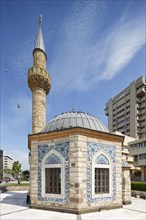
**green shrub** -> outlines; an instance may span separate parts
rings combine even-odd
[[[146,182],[131,182],[131,189],[133,190],[146,191]]]

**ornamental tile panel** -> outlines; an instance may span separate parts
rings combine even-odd
[[[70,150],[69,146],[69,142],[59,142],[52,144],[43,144],[38,146],[38,200],[41,201],[49,202],[62,203],[69,203],[69,199],[70,181],[70,175],[69,177],[70,170],[69,168],[70,158],[69,154]],[[64,198],[47,197],[43,197],[42,194],[42,161],[45,155],[52,150],[52,149],[60,153],[64,159],[65,162],[64,167],[65,178],[64,183],[65,183],[64,188],[65,195]],[[58,157],[53,153],[47,158],[45,163],[56,164],[60,164],[61,162],[59,157]]]
[[[61,164],[61,161],[59,157],[54,154],[52,154],[46,159],[45,164]]]
[[[100,143],[87,142],[87,202],[88,204],[102,202],[108,202],[112,201],[116,199],[116,163],[115,165],[116,157],[116,147],[111,145],[108,145]],[[93,156],[97,153],[101,151],[101,150],[108,156],[112,164],[111,167],[112,165],[112,191],[110,195],[109,196],[101,197],[99,196],[98,198],[93,195],[92,194],[92,162]],[[101,159],[102,157],[97,157],[96,161],[97,160]],[[106,161],[108,159],[104,158],[103,157],[105,163]],[[102,156],[102,155],[103,154],[99,155]]]
[[[95,164],[102,164],[109,165],[109,162],[107,158],[102,154],[98,156],[95,161]]]

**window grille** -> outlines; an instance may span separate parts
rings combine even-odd
[[[61,168],[45,168],[45,193],[48,194],[61,194]]]
[[[109,193],[109,169],[105,168],[95,168],[95,194],[108,193]]]

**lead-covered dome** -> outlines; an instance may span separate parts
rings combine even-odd
[[[63,113],[60,115],[56,116],[50,121],[49,122],[44,128],[41,132],[41,133],[53,131],[61,130],[70,128],[79,127],[85,128],[93,130],[105,132],[109,132],[109,130],[104,126],[102,122],[101,122],[96,118],[94,117],[90,114],[82,112],[76,111],[78,112],[72,111],[74,112],[67,112]]]

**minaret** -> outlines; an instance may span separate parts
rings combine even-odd
[[[38,36],[37,38],[35,47],[33,51],[33,58],[34,62],[33,63],[33,67],[28,70],[28,85],[30,89],[32,92],[32,133],[37,133],[41,131],[42,129],[46,124],[46,96],[49,92],[51,86],[50,81],[50,77],[47,71],[46,70],[46,66],[47,56],[45,52],[45,50],[42,32],[42,16],[40,16],[39,21],[39,29]]]

